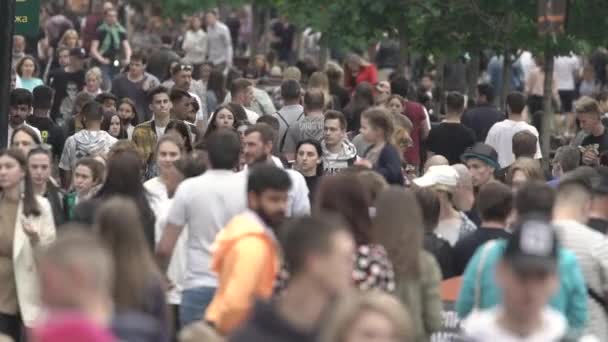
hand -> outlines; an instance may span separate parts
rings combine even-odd
[[[24,233],[29,237],[31,243],[36,245],[39,241],[40,237],[38,232],[31,223],[29,219],[25,217],[21,217],[21,221]]]
[[[599,163],[599,153],[596,151],[592,149],[588,149],[583,153],[582,158],[582,160],[585,165],[598,165]]]
[[[366,167],[365,168],[371,169],[373,168],[373,164],[369,160],[365,159],[360,159],[356,161],[355,161],[354,165]]]

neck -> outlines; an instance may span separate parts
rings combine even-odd
[[[284,100],[284,106],[299,105],[300,103],[299,104],[299,99],[294,99],[296,100]]]
[[[587,219],[586,215],[580,210],[567,206],[563,206],[555,205],[553,212],[553,220],[555,221],[566,220],[571,221],[575,221],[582,224],[586,223]]]
[[[440,221],[454,218],[459,217],[459,215],[458,211],[456,211],[447,197],[447,195],[439,195],[441,196],[440,201]]]
[[[41,184],[33,184],[33,189],[35,194],[39,195],[43,195],[46,193],[47,189],[47,183],[45,182]]]
[[[481,227],[485,228],[498,229],[505,229],[506,225],[506,222],[502,221],[492,220],[482,220],[481,225]]]
[[[311,169],[313,170],[303,170],[299,171],[301,172],[303,176],[308,177],[316,176],[316,169]]]
[[[530,335],[537,329],[542,326],[541,321],[541,315],[540,313],[533,318],[529,317],[520,317],[519,315],[511,314],[507,314],[504,310],[500,316],[499,315],[498,321],[501,326],[507,330],[519,336],[525,337]]]
[[[461,114],[459,113],[447,113],[444,122],[448,122],[459,123],[461,122]]]
[[[101,123],[99,122],[91,122],[86,125],[86,129],[90,131],[98,131],[102,128],[100,128]]]
[[[324,116],[323,111],[307,111],[306,114],[306,116],[311,116],[309,117],[316,116],[321,116],[322,118],[323,114]]]
[[[343,141],[340,141],[340,142],[334,145],[330,146],[331,145],[326,145],[327,150],[332,153],[338,153],[342,151],[342,149]]]
[[[13,201],[19,201],[21,196],[20,186],[19,184],[11,188],[8,188],[2,189],[2,196],[7,199]]]
[[[157,116],[155,113],[155,116],[154,121],[157,126],[162,127],[166,127],[168,124],[170,120],[170,116],[164,116],[164,114],[161,116]]]
[[[129,80],[133,81],[137,81],[142,79],[144,75],[145,74],[128,73],[127,76]]]
[[[523,121],[523,117],[521,113],[510,113],[508,116],[509,120],[515,121],[518,122]]]
[[[605,130],[605,129],[604,125],[600,122],[599,124],[595,126],[592,132],[592,135],[595,136],[600,136],[604,134]]]
[[[281,317],[282,317],[292,325],[299,330],[310,331],[314,331],[318,324],[324,311],[331,298],[319,288],[318,283],[311,280],[305,279],[293,278],[283,296],[277,301],[277,309]]]

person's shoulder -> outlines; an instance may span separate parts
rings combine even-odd
[[[134,132],[139,131],[137,130],[147,129],[151,129],[152,124],[153,120],[149,120],[139,124],[134,128]]]

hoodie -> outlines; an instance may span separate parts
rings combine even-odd
[[[329,151],[326,146],[324,141],[322,141],[323,157],[323,162],[324,174],[336,174],[349,167],[352,166],[357,159],[357,150],[355,146],[348,140],[344,139],[342,142],[342,148],[338,154],[334,154]]]
[[[212,247],[211,269],[217,273],[219,282],[215,295],[206,312],[205,319],[214,325],[221,334],[225,335],[230,333],[246,320],[256,299],[268,299],[272,295],[275,279],[280,267],[279,250],[274,234],[265,225],[256,213],[248,211],[234,217],[218,235]]]
[[[72,170],[78,160],[84,157],[93,157],[99,155],[103,155],[108,153],[110,149],[118,140],[105,131],[100,130],[98,131],[82,130],[67,139],[64,148],[59,165],[60,168],[64,170]]]

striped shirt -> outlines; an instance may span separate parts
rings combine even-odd
[[[557,232],[563,247],[568,249],[575,253],[587,286],[604,298],[608,300],[608,238],[600,233],[595,231],[584,225],[572,220],[559,220],[554,222],[557,227]],[[608,317],[601,305],[588,295],[589,320],[584,332],[595,336],[601,341],[608,341]]]

